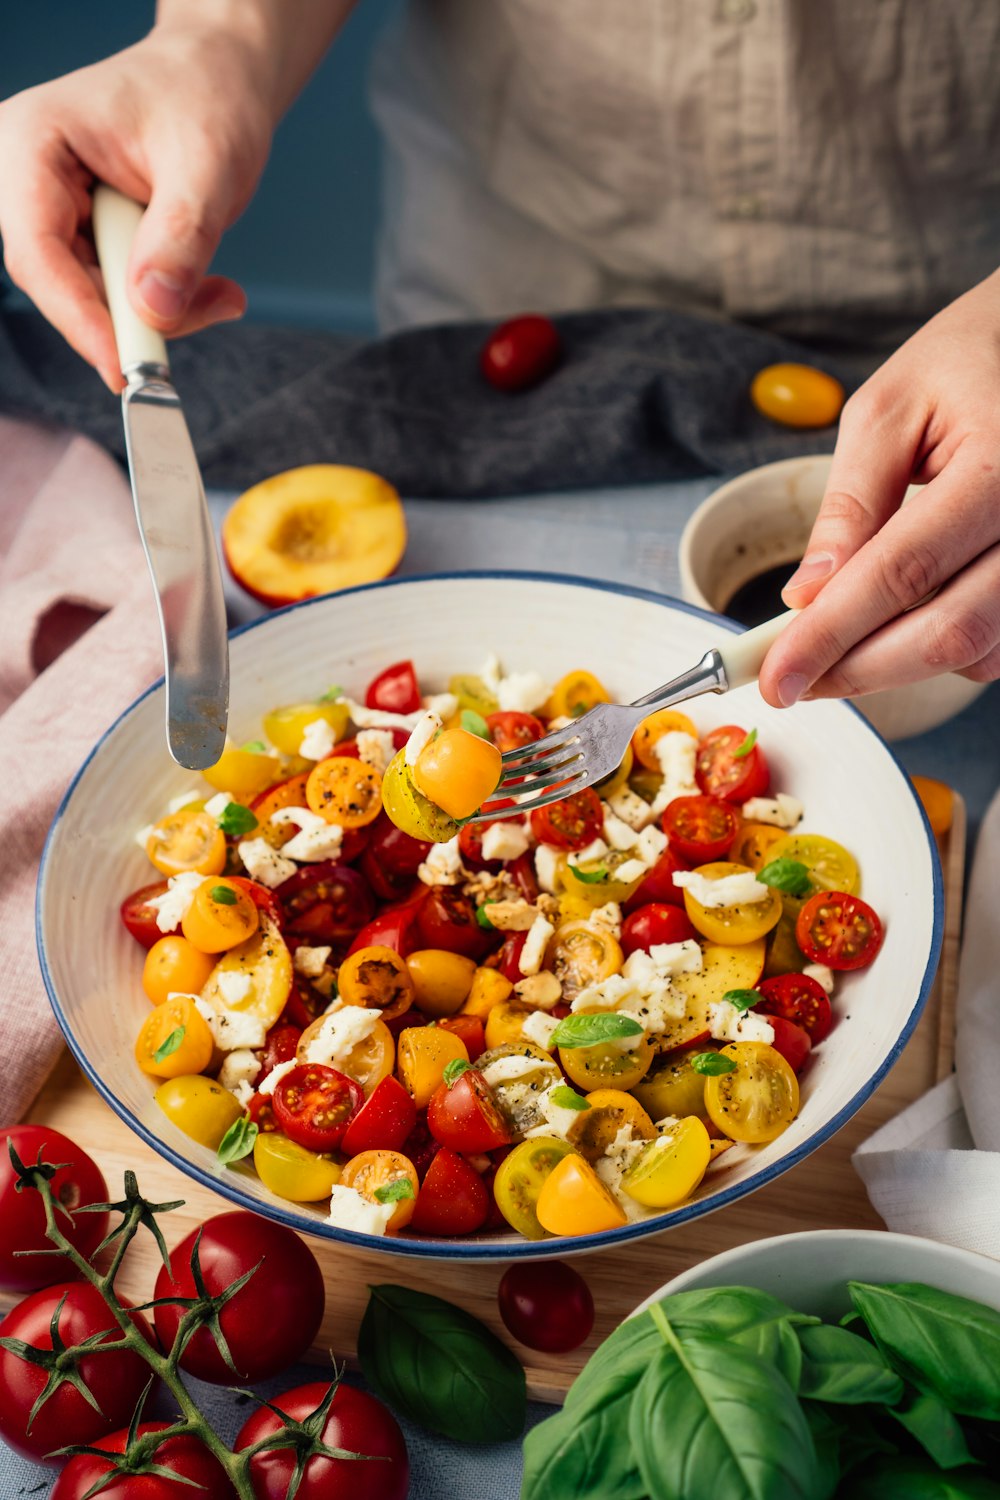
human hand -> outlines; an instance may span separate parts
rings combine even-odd
[[[7,273],[115,393],[123,388],[117,352],[90,233],[91,187],[99,179],[148,206],[136,236],[129,267],[129,294],[136,311],[151,326],[168,335],[184,334],[243,314],[246,298],[236,281],[205,273],[223,232],[248,203],[265,163],[274,122],[254,51],[235,33],[188,25],[156,28],[140,43],[101,62],[15,96],[0,105],[0,223]]]
[[[806,609],[772,647],[759,678],[763,697],[774,706],[786,706],[802,697],[841,697],[914,682],[951,670],[980,683],[1000,678],[1000,271],[946,307],[891,356],[845,405],[825,496],[800,569],[783,591],[787,606]],[[906,487],[915,481],[926,487],[901,509]]]

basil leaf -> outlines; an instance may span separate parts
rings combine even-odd
[[[584,870],[578,866],[570,863],[567,867],[573,876],[582,883],[595,884],[607,880],[609,872],[604,866],[593,870]]]
[[[484,1325],[460,1308],[433,1296],[388,1283],[370,1287],[370,1299],[358,1335],[358,1357],[365,1377],[382,1399],[427,1429],[461,1442],[489,1443],[515,1438],[523,1431],[526,1409],[525,1372],[511,1351]]]
[[[552,1103],[560,1107],[580,1112],[587,1110],[592,1107],[588,1101],[567,1085],[559,1085],[549,1091],[548,1096]]]
[[[735,1286],[709,1288],[674,1294],[664,1299],[660,1304],[675,1332],[681,1337],[696,1333],[728,1338],[767,1323],[785,1321],[794,1326],[819,1325],[818,1317],[797,1312],[769,1294],[754,1288]]]
[[[891,1405],[901,1400],[904,1392],[902,1380],[888,1365],[883,1355],[866,1339],[843,1328],[821,1325],[801,1328],[798,1335],[804,1357],[800,1386],[801,1396],[837,1404],[858,1405],[869,1403]]]
[[[180,1025],[171,1032],[153,1054],[153,1061],[160,1063],[177,1051],[184,1039],[186,1032],[186,1027]]]
[[[845,1431],[845,1424],[819,1404],[807,1401],[802,1403],[803,1412],[810,1430],[817,1459],[818,1481],[816,1500],[832,1500],[841,1478],[840,1448]]]
[[[217,825],[224,834],[231,837],[243,836],[258,827],[258,819],[251,809],[239,803],[231,801],[227,805],[217,820]]]
[[[404,1176],[375,1189],[374,1195],[377,1201],[382,1204],[404,1200],[413,1199],[415,1195],[412,1183],[409,1178]]]
[[[468,709],[462,709],[460,717],[460,724],[462,729],[470,733],[487,740],[491,738],[489,727],[484,717],[476,711]]]
[[[974,1462],[961,1426],[956,1418],[937,1396],[927,1393],[917,1393],[905,1407],[894,1407],[887,1413],[900,1423],[922,1447],[939,1468],[950,1469]]]
[[[317,701],[321,703],[328,702],[335,702],[343,696],[343,688],[339,685],[331,685],[320,697]]]
[[[455,1083],[461,1075],[471,1069],[471,1063],[464,1059],[454,1058],[445,1065],[443,1072],[443,1080],[448,1087]]]
[[[813,888],[808,866],[798,861],[785,857],[779,857],[766,865],[758,872],[756,878],[771,888],[800,898],[810,893]]]
[[[740,988],[726,991],[722,998],[732,1004],[737,1010],[745,1011],[759,1004],[764,997],[757,990]]]
[[[493,925],[488,916],[486,908],[489,903],[486,903],[477,907],[475,912],[477,924],[484,930],[489,931],[496,930]]]
[[[691,1065],[693,1070],[705,1076],[718,1076],[734,1071],[738,1065],[732,1058],[725,1056],[721,1053],[709,1051],[697,1054],[691,1059]]]
[[[900,1373],[920,1389],[937,1394],[953,1413],[1000,1421],[1000,1313],[985,1305],[921,1284],[873,1285],[849,1282],[851,1301],[861,1314],[881,1351]]]
[[[220,884],[213,887],[210,892],[210,897],[215,903],[226,906],[232,906],[237,904],[237,896],[235,891],[229,886]]]
[[[737,748],[732,752],[735,759],[741,759],[748,756],[756,743],[758,735],[757,729],[753,728]]]
[[[662,1345],[661,1337],[648,1312],[624,1322],[599,1346],[571,1386],[565,1397],[563,1410],[570,1411],[602,1400],[601,1392],[611,1390],[630,1373],[634,1385],[640,1379],[650,1358]]]
[[[229,1128],[224,1135],[217,1149],[217,1158],[223,1166],[244,1158],[252,1152],[258,1133],[259,1126],[246,1116],[240,1116]]]
[[[569,1015],[561,1020],[552,1035],[550,1044],[571,1049],[593,1046],[610,1041],[642,1034],[645,1029],[634,1018],[616,1013],[598,1014],[580,1014]]]
[[[244,743],[240,748],[244,752],[259,754],[266,754],[266,747],[263,741],[259,740],[252,740]]]
[[[969,1470],[943,1472],[921,1459],[901,1456],[882,1456],[850,1478],[849,1500],[1000,1500],[1000,1487],[977,1471]]]

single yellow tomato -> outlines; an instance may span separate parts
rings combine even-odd
[[[567,717],[575,719],[599,704],[610,702],[609,695],[600,680],[587,670],[581,669],[565,674],[554,687],[551,695],[541,712],[545,718]]]
[[[698,740],[698,732],[693,722],[684,713],[668,708],[659,710],[641,722],[632,737],[632,746],[637,760],[646,769],[662,773],[662,769],[655,753],[655,746],[664,735],[671,732],[682,732]]]
[[[409,954],[405,962],[413,985],[414,1003],[424,1014],[437,1018],[453,1015],[462,1008],[470,993],[477,970],[474,960],[445,949],[422,949]]]
[[[484,1037],[486,1049],[492,1049],[508,1044],[516,1046],[523,1040],[523,1024],[534,1012],[531,1008],[519,1003],[516,997],[501,1000],[494,1004],[486,1016]]]
[[[755,871],[762,869],[773,857],[772,853],[773,847],[785,837],[785,831],[773,825],[754,822],[748,822],[741,826],[729,851],[729,858],[731,862],[749,867]]]
[[[213,875],[221,873],[226,863],[226,838],[208,813],[189,804],[159,820],[152,828],[146,841],[146,853],[156,868],[163,874],[169,876],[187,872]]]
[[[186,939],[205,955],[216,954],[231,949],[250,938],[259,926],[258,909],[245,889],[231,881],[209,877],[196,889],[191,903],[182,920],[182,931]]]
[[[469,1061],[466,1046],[457,1035],[437,1027],[415,1027],[402,1029],[398,1038],[397,1053],[398,1076],[419,1109],[425,1108],[436,1090],[442,1084],[445,1066],[453,1060]]]
[[[148,951],[143,968],[142,982],[145,993],[155,1006],[167,1000],[170,994],[176,992],[199,993],[214,969],[214,959],[200,951],[183,936],[169,935],[156,941]]]
[[[657,1135],[653,1122],[641,1104],[630,1094],[615,1088],[594,1090],[585,1097],[589,1108],[579,1111],[568,1137],[577,1151],[590,1162],[597,1162],[614,1142],[620,1130],[627,1127],[635,1139],[651,1140]]]
[[[275,1023],[285,1006],[292,988],[293,974],[291,955],[275,922],[263,912],[259,912],[259,928],[249,939],[224,953],[217,962],[208,981],[202,988],[202,997],[216,1008],[246,1011],[258,1017],[268,1029]],[[239,976],[250,981],[243,999],[235,1001],[224,992],[232,985],[222,976]]]
[[[806,866],[813,892],[825,890],[857,894],[861,883],[858,862],[848,850],[834,840],[818,835],[792,832],[775,841],[768,852],[769,861],[784,857]]]
[[[651,1142],[623,1175],[621,1185],[623,1191],[647,1208],[666,1210],[687,1201],[700,1183],[711,1158],[710,1138],[702,1121],[692,1116],[679,1120]]]
[[[751,400],[761,414],[782,425],[797,428],[824,428],[832,425],[837,421],[845,401],[845,391],[840,382],[828,374],[813,367],[793,362],[782,362],[765,367],[754,376],[750,389]]]
[[[604,854],[571,863],[565,857],[558,862],[555,880],[559,889],[560,911],[568,918],[579,912],[581,920],[589,916],[593,909],[611,902],[622,903],[632,895],[645,877],[646,871],[642,871],[631,880],[625,881],[618,878],[617,871],[627,863],[634,863],[634,852],[613,849]]]
[[[728,946],[737,946],[757,942],[776,926],[782,914],[782,898],[780,892],[770,889],[762,900],[718,907],[703,906],[686,888],[683,893],[685,910],[692,924],[700,934],[711,942]],[[746,866],[736,864],[730,861],[716,861],[697,867],[696,873],[710,879],[718,879],[741,873],[751,873]]]
[[[387,1224],[387,1232],[394,1233],[405,1227],[413,1217],[419,1185],[418,1175],[412,1162],[402,1153],[391,1150],[369,1150],[360,1153],[347,1162],[343,1169],[340,1180],[342,1185],[353,1188],[371,1202],[388,1201],[378,1194],[398,1183],[409,1184],[409,1195],[395,1198],[393,1213]]]
[[[201,773],[209,784],[218,791],[227,792],[235,798],[248,801],[279,780],[281,773],[281,764],[278,757],[262,746],[258,749],[240,748],[228,742],[218,762]]]
[[[197,1074],[186,1074],[166,1080],[155,1090],[154,1099],[165,1115],[186,1135],[212,1150],[216,1150],[228,1130],[243,1113],[243,1109],[233,1094],[213,1079]]]
[[[542,1185],[537,1201],[536,1212],[540,1225],[551,1234],[567,1236],[585,1235],[623,1226],[628,1221],[624,1211],[590,1164],[574,1152],[557,1163]]]
[[[951,788],[938,780],[917,774],[910,776],[914,787],[917,792],[933,832],[940,838],[949,831],[953,822],[955,794]]]
[[[399,750],[391,761],[383,777],[382,798],[385,811],[394,824],[412,837],[421,841],[446,842],[459,832],[461,825],[419,791],[414,784],[411,768],[405,763],[405,750]]]
[[[458,820],[472,816],[494,792],[502,774],[501,753],[492,742],[460,728],[443,730],[422,749],[412,770],[413,784],[419,792],[452,818]]]
[[[298,755],[308,725],[319,720],[328,724],[332,730],[336,741],[343,740],[350,717],[350,711],[346,704],[321,700],[307,703],[299,703],[274,709],[263,717],[263,730],[268,740],[285,755],[294,756]]]
[[[587,987],[598,983],[621,970],[624,960],[624,954],[619,942],[608,932],[594,928],[585,920],[574,920],[561,923],[550,940],[545,958],[545,967],[551,970],[562,984],[564,1001],[569,1002]]]
[[[383,945],[371,945],[357,950],[345,959],[338,970],[337,981],[339,995],[345,1004],[380,1010],[383,1020],[391,1019],[409,1009],[414,1002],[415,986],[406,961],[395,950]]]
[[[368,1098],[379,1082],[393,1071],[396,1049],[392,1034],[383,1021],[378,1020],[369,1035],[354,1045],[346,1055],[340,1056],[336,1064],[338,1070],[358,1083]],[[310,1062],[309,1052],[311,1045],[319,1034],[327,1017],[319,1016],[309,1024],[300,1036],[296,1051],[297,1061]]]
[[[704,1097],[706,1076],[696,1071],[692,1065],[692,1058],[702,1052],[717,1050],[717,1043],[698,1044],[687,1050],[666,1055],[660,1062],[633,1090],[634,1096],[654,1121],[675,1117],[697,1116],[703,1120],[707,1119]]]
[[[135,1045],[135,1056],[141,1070],[154,1077],[171,1078],[204,1071],[212,1060],[214,1045],[211,1030],[189,996],[177,995],[171,999],[155,1006],[142,1023]]]
[[[799,1107],[799,1090],[796,1075],[786,1060],[774,1047],[762,1042],[736,1042],[723,1047],[720,1054],[736,1064],[732,1071],[708,1077],[705,1086],[705,1104],[710,1119],[720,1132],[732,1140],[755,1144],[771,1141],[783,1132],[795,1117]]]
[[[536,1209],[539,1195],[545,1182],[557,1164],[574,1150],[569,1143],[557,1137],[535,1137],[519,1144],[501,1161],[494,1182],[494,1195],[498,1208],[512,1228],[529,1240],[541,1240],[546,1232],[538,1220]]]
[[[332,1187],[340,1181],[341,1167],[329,1157],[309,1150],[276,1131],[258,1133],[253,1149],[254,1165],[261,1180],[268,1189],[280,1197],[293,1202],[316,1202],[329,1198]]]
[[[358,828],[374,822],[382,808],[382,777],[373,766],[351,756],[332,756],[318,762],[308,776],[306,786],[307,803],[310,809],[328,822],[347,828]]]
[[[509,998],[513,992],[513,983],[497,970],[481,966],[476,968],[468,996],[461,1008],[461,1013],[478,1017],[485,1020],[494,1006],[501,1001]]]
[[[456,674],[449,680],[448,691],[458,699],[459,710],[468,710],[479,714],[484,717],[499,710],[499,701],[479,676],[471,674]]]
[[[599,1043],[589,1047],[558,1048],[560,1065],[573,1083],[587,1092],[606,1089],[625,1091],[633,1089],[648,1072],[655,1054],[655,1049],[648,1036],[644,1035],[636,1047],[625,1050],[613,1043]],[[607,1012],[581,1011],[579,1014]]]

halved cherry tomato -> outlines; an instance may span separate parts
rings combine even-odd
[[[159,1078],[173,1078],[185,1074],[200,1074],[211,1061],[214,1045],[211,1030],[189,996],[177,995],[155,1006],[143,1023],[135,1044],[135,1058],[143,1072]],[[166,1045],[170,1049],[164,1054],[162,1050]]]
[[[509,1225],[528,1240],[539,1240],[545,1238],[545,1231],[537,1217],[537,1203],[544,1184],[558,1163],[573,1152],[572,1145],[559,1137],[534,1137],[518,1145],[506,1156],[497,1169],[493,1187],[496,1204]]]
[[[932,830],[939,838],[948,832],[952,824],[954,816],[955,794],[951,787],[937,780],[917,774],[913,774],[911,780],[926,814]]]
[[[480,1175],[459,1155],[443,1145],[434,1155],[421,1184],[410,1226],[416,1232],[427,1235],[457,1236],[475,1233],[486,1221],[489,1211],[488,1193]]]
[[[500,1001],[491,1008],[484,1022],[484,1034],[486,1047],[491,1050],[507,1044],[518,1045],[525,1039],[523,1029],[524,1022],[534,1013],[531,1008],[520,1003],[515,995],[509,999]]]
[[[146,854],[159,871],[168,876],[186,872],[215,875],[224,870],[226,859],[226,839],[214,820],[204,811],[188,805],[161,819],[155,824],[146,841]]]
[[[812,891],[838,891],[856,895],[860,888],[860,871],[857,861],[849,851],[834,840],[818,835],[792,832],[775,841],[768,852],[768,859],[788,858],[806,866]]]
[[[721,799],[713,796],[681,796],[669,803],[663,814],[662,825],[673,849],[684,859],[695,865],[725,858],[737,835],[741,820],[737,811]]]
[[[422,749],[412,769],[412,779],[419,792],[453,819],[462,819],[475,814],[497,788],[502,772],[500,752],[493,743],[460,727],[444,729]]]
[[[406,899],[418,891],[420,886],[414,875],[393,875],[381,862],[369,846],[363,851],[359,864],[360,871],[364,876],[376,897],[381,901],[395,902]]]
[[[214,959],[207,954],[198,950],[185,936],[169,935],[159,939],[149,950],[143,967],[142,984],[146,995],[154,1005],[162,1004],[174,992],[199,993],[214,968]]]
[[[444,949],[476,960],[480,959],[495,946],[496,937],[479,926],[473,902],[457,888],[449,886],[434,886],[427,891],[419,907],[417,926],[425,948]]]
[[[320,992],[307,977],[293,972],[291,989],[281,1018],[300,1031],[306,1028],[325,1011],[330,999]]]
[[[249,1122],[256,1124],[259,1132],[278,1132],[278,1127],[271,1095],[256,1092],[247,1100],[246,1111]]]
[[[871,907],[860,898],[845,893],[825,891],[815,894],[806,901],[796,921],[796,939],[802,951],[810,961],[823,964],[834,970],[852,970],[867,966],[872,962],[881,947],[884,934],[880,919]]]
[[[707,1077],[705,1087],[705,1105],[712,1123],[729,1139],[754,1144],[771,1141],[784,1131],[798,1113],[799,1089],[794,1071],[775,1048],[764,1042],[736,1042],[723,1047],[720,1054],[736,1064],[732,1071]]]
[[[501,1001],[508,999],[512,992],[514,982],[498,969],[481,966],[476,969],[468,997],[462,1007],[460,1014],[485,1021],[492,1008]]]
[[[120,907],[120,917],[127,930],[144,948],[149,949],[165,935],[157,925],[157,909],[148,905],[152,898],[162,896],[168,890],[168,882],[164,880],[145,885],[134,891],[123,900]]]
[[[778,1015],[770,1014],[767,1018],[774,1032],[774,1036],[771,1045],[785,1059],[796,1074],[800,1072],[811,1050],[811,1043],[808,1032],[801,1026]]]
[[[701,1181],[711,1158],[711,1148],[708,1133],[702,1120],[691,1116],[680,1120],[651,1142],[623,1175],[621,1185],[623,1191],[647,1208],[666,1210],[686,1201]]]
[[[537,314],[524,314],[507,320],[494,329],[481,350],[479,364],[482,375],[496,389],[506,391],[521,390],[536,384],[548,375],[560,359],[562,350],[561,338],[555,324],[547,317]]]
[[[777,890],[769,889],[767,895],[758,901],[719,907],[701,905],[688,889],[684,891],[684,902],[687,913],[697,931],[711,942],[731,946],[755,942],[766,935],[780,920],[783,910],[782,896]],[[710,880],[746,872],[746,868],[729,861],[713,861],[702,866],[696,871]]]
[[[623,951],[626,956],[637,950],[648,951],[654,945],[679,943],[697,937],[696,931],[686,913],[677,906],[657,903],[651,903],[630,914],[623,923],[620,942]]]
[[[533,714],[519,711],[508,710],[491,713],[486,716],[486,722],[492,742],[501,753],[521,748],[540,739],[545,732],[544,724]]]
[[[309,773],[302,772],[268,788],[252,800],[251,809],[257,817],[261,835],[273,846],[280,848],[296,835],[297,829],[292,823],[270,825],[270,819],[273,813],[288,807],[307,807],[306,789]]]
[[[449,1062],[456,1060],[468,1061],[468,1054],[460,1037],[437,1026],[410,1027],[400,1033],[397,1046],[397,1062],[400,1081],[410,1094],[419,1110],[426,1108],[432,1096],[443,1081],[444,1069]]]
[[[384,809],[393,823],[414,839],[441,842],[449,840],[459,832],[459,823],[418,789],[414,781],[412,769],[407,765],[404,751],[399,751],[391,761],[383,777],[382,794]]]
[[[412,661],[404,660],[387,667],[373,679],[366,690],[365,703],[368,708],[399,714],[409,714],[421,709],[421,698],[419,685]]]
[[[362,948],[376,946],[391,948],[404,957],[416,947],[421,940],[417,923],[417,919],[425,894],[422,888],[415,897],[408,901],[384,908],[380,914],[362,928],[354,938],[348,950],[348,957]]]
[[[772,852],[775,845],[785,838],[785,831],[773,825],[753,822],[748,822],[741,825],[729,851],[729,857],[733,862],[745,865],[755,871],[761,869],[776,856]]]
[[[476,970],[476,963],[472,959],[445,949],[423,949],[410,954],[406,961],[413,988],[413,1002],[421,1012],[433,1018],[438,1018],[454,1014],[459,1010],[468,996]]]
[[[574,1152],[558,1162],[546,1179],[537,1200],[536,1212],[540,1225],[552,1234],[569,1236],[589,1234],[620,1227],[627,1222],[625,1212],[588,1162]]]
[[[415,875],[420,865],[427,857],[432,847],[430,842],[416,839],[397,827],[383,810],[374,824],[367,851],[392,878],[409,877]]]
[[[601,834],[603,827],[603,806],[596,792],[588,786],[569,797],[532,812],[530,818],[532,829],[538,842],[552,845],[561,849],[578,851],[587,847]]]
[[[248,894],[260,914],[264,914],[280,931],[284,923],[284,915],[273,892],[258,882],[242,876],[231,876],[226,878]]]
[[[333,732],[335,740],[342,738],[350,718],[350,711],[346,704],[332,701],[315,701],[288,705],[272,710],[264,715],[262,725],[265,736],[279,751],[288,756],[297,756],[308,726],[319,719],[329,725]]]
[[[499,973],[512,986],[524,977],[520,965],[521,954],[527,941],[527,932],[510,932],[506,937],[500,950],[499,959]]]
[[[688,868],[685,862],[672,850],[668,848],[663,853],[635,890],[623,903],[623,912],[629,914],[650,903],[664,903],[683,907],[683,891],[673,883],[673,873]]]
[[[489,1151],[497,1147],[510,1144],[511,1138],[506,1122],[498,1108],[492,1092],[481,1073],[470,1067],[451,1083],[443,1082],[433,1094],[427,1105],[427,1121],[429,1130],[444,1146],[466,1155]]]
[[[422,1183],[436,1154],[442,1149],[439,1142],[430,1134],[426,1122],[426,1109],[417,1112],[417,1118],[414,1127],[403,1146],[401,1151],[413,1162],[419,1178]]]
[[[208,877],[196,890],[190,905],[182,920],[182,932],[189,943],[206,955],[217,954],[233,948],[249,939],[258,929],[258,909],[248,893],[234,882]]]
[[[822,1041],[832,1027],[832,1010],[829,998],[817,980],[805,974],[787,973],[768,978],[757,985],[763,1001],[754,1008],[770,1017],[781,1017],[805,1029],[813,1045]]]
[[[395,1150],[378,1149],[365,1151],[354,1157],[344,1166],[341,1176],[342,1185],[353,1188],[370,1201],[379,1203],[378,1191],[398,1182],[409,1182],[412,1196],[398,1198],[386,1227],[388,1232],[397,1232],[411,1222],[416,1204],[419,1186],[417,1171],[406,1156]]]
[[[261,1071],[256,1078],[257,1088],[273,1069],[284,1062],[292,1060],[295,1056],[302,1033],[302,1027],[279,1020],[267,1033],[263,1052],[261,1056]]]
[[[764,753],[756,742],[746,753],[740,754],[748,738],[747,732],[738,726],[723,726],[711,732],[699,743],[696,760],[696,781],[702,792],[732,803],[741,804],[750,798],[765,795],[770,783],[770,772]]]
[[[533,855],[531,851],[526,852],[508,864],[506,869],[519,894],[530,903],[534,904],[539,894],[539,887],[534,867]]]
[[[254,1144],[254,1166],[265,1187],[278,1196],[294,1202],[315,1202],[330,1198],[331,1189],[340,1179],[341,1167],[329,1157],[306,1148],[279,1131],[262,1128]]]
[[[588,986],[596,984],[621,970],[625,955],[619,942],[607,931],[596,929],[583,919],[563,923],[557,928],[549,944],[544,965],[551,970],[563,985],[563,999],[569,1002]]]
[[[649,1070],[654,1056],[653,1046],[648,1036],[644,1035],[637,1046],[624,1051],[608,1042],[585,1047],[558,1048],[559,1063],[572,1082],[586,1091],[607,1090],[630,1091],[637,1085]]]
[[[372,765],[352,758],[334,755],[318,762],[308,776],[306,789],[308,807],[327,821],[345,828],[359,828],[375,821],[382,809],[382,778]]]
[[[364,1096],[360,1086],[337,1069],[314,1063],[300,1063],[281,1078],[273,1092],[274,1110],[280,1128],[293,1142],[316,1152],[329,1152],[338,1146],[350,1121],[362,1105]]]
[[[656,1134],[654,1124],[641,1104],[630,1094],[615,1088],[593,1090],[586,1097],[589,1108],[579,1111],[568,1136],[575,1149],[590,1162],[594,1163],[602,1158],[623,1128],[630,1129],[633,1139],[652,1140]]]
[[[372,918],[376,902],[362,874],[352,868],[336,861],[323,861],[303,867],[276,888],[275,895],[284,915],[283,925],[287,934],[315,946],[330,945],[341,948],[352,941]]]
[[[498,710],[499,706],[496,696],[489,690],[481,677],[474,674],[456,674],[449,680],[448,689],[459,701],[459,710],[467,710],[478,713],[484,717]]]
[[[554,686],[550,697],[543,710],[547,718],[577,718],[597,705],[611,701],[607,690],[595,675],[583,668],[565,674]]]
[[[475,1062],[485,1049],[485,1026],[483,1020],[473,1015],[455,1014],[436,1023],[441,1029],[452,1033],[461,1039],[466,1048],[470,1062]]]
[[[694,1069],[692,1059],[701,1052],[718,1049],[701,1044],[679,1051],[674,1051],[657,1060],[657,1064],[633,1090],[633,1094],[652,1120],[662,1120],[672,1116],[680,1118],[692,1115],[707,1119],[704,1103],[705,1076]]]
[[[655,747],[665,734],[673,732],[682,732],[697,740],[698,732],[692,721],[684,714],[672,709],[661,709],[643,720],[632,736],[632,746],[636,759],[649,770],[661,771],[660,762],[655,753]]]
[[[341,1148],[349,1157],[367,1151],[403,1151],[417,1120],[417,1109],[411,1097],[395,1077],[390,1075],[380,1080],[364,1104],[348,1125],[341,1143]]]
[[[381,1010],[383,1019],[399,1015],[411,1007],[415,997],[415,988],[405,960],[390,947],[372,946],[357,950],[347,957],[339,968],[337,982],[340,995],[345,1004]]]

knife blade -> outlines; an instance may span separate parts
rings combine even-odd
[[[122,396],[123,421],[135,512],[154,588],[164,650],[167,746],[173,759],[188,769],[203,769],[217,762],[225,746],[229,695],[229,668],[225,605],[218,556],[197,458],[177,392],[172,384],[165,341],[139,318],[127,297],[126,274],[132,241],[144,209],[105,184],[97,186],[93,201],[93,229],[126,388]]]

